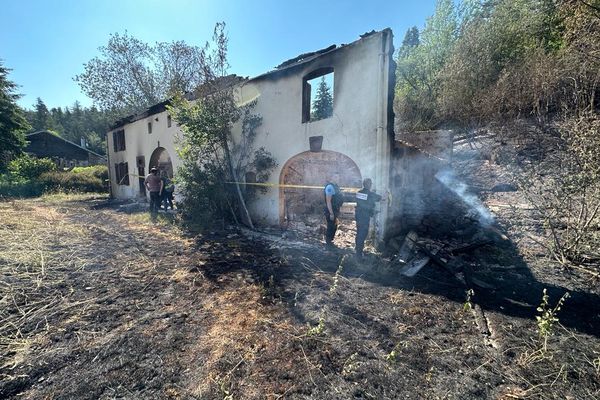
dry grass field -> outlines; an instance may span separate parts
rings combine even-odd
[[[185,235],[165,217],[152,225],[146,213],[123,213],[114,208],[94,208],[105,199],[73,195],[55,195],[35,199],[0,202],[0,398],[21,399],[431,399],[600,399],[600,349],[597,295],[573,287],[544,352],[535,317],[544,287],[550,290],[552,307],[564,291],[560,283],[540,282],[509,246],[480,248],[472,257],[495,260],[495,274],[488,278],[498,289],[487,293],[477,289],[470,299],[445,271],[431,264],[413,278],[400,277],[381,257],[372,254],[365,263],[355,262],[344,247],[338,252],[326,252],[319,243],[287,241],[279,237],[228,230],[197,236]]]

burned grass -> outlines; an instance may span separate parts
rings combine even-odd
[[[529,315],[512,313],[492,304],[501,295],[476,291],[472,299],[472,311],[465,307],[466,293],[446,271],[431,264],[412,279],[400,277],[396,270],[377,256],[359,264],[344,249],[332,253],[310,243],[283,240],[279,237],[228,231],[188,238],[167,221],[153,226],[142,214],[123,214],[111,209],[91,209],[97,200],[51,201],[47,200],[0,203],[1,360],[0,397],[29,399],[50,398],[247,399],[294,399],[499,398],[598,398],[600,391],[600,352],[598,335],[576,329],[575,325],[558,326],[545,354],[540,354],[535,320]],[[508,274],[511,257],[495,267]],[[518,305],[534,311],[537,304]]]

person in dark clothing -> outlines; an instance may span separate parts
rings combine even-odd
[[[174,209],[173,202],[173,197],[174,187],[173,183],[164,170],[161,174],[161,179],[163,183],[163,190],[162,194],[161,201],[165,210],[167,211],[169,204],[172,210]]]
[[[150,197],[150,212],[153,219],[155,219],[158,213],[158,209],[160,208],[160,202],[163,189],[163,183],[161,179],[158,175],[158,171],[156,167],[152,167],[149,175],[145,179],[145,186],[149,193]]]
[[[335,247],[333,243],[338,224],[338,220],[337,220],[343,201],[343,194],[337,185],[333,183],[327,183],[324,188],[325,204],[324,212],[327,225],[327,229],[325,237],[327,247]]]
[[[368,178],[363,181],[363,187],[356,195],[356,203],[357,203],[355,211],[356,227],[357,231],[355,241],[355,248],[357,257],[361,258],[363,254],[364,244],[369,231],[370,219],[375,213],[375,204],[383,199],[382,197],[371,190],[372,184],[372,180]]]

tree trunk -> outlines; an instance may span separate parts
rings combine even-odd
[[[230,153],[229,146],[225,139],[223,142],[223,147],[225,152],[225,156],[230,172],[232,178],[234,182],[236,192],[236,196],[240,207],[241,216],[241,222],[249,228],[254,229],[254,227],[243,196],[241,190],[233,165]]]

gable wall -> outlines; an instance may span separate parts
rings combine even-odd
[[[136,157],[141,156],[145,157],[144,173],[148,175],[151,155],[157,147],[164,147],[171,157],[175,171],[180,164],[176,152],[176,137],[181,133],[174,120],[171,127],[167,128],[167,110],[128,124],[116,130],[125,129],[125,151],[114,152],[113,137],[112,131],[108,133],[107,140],[109,155],[109,169],[111,184],[112,196],[119,199],[134,198],[139,196],[138,171],[136,164]],[[130,185],[117,185],[115,177],[115,163],[127,162],[130,175]],[[147,126],[148,122],[153,122],[152,133],[148,133]]]
[[[263,147],[272,153],[279,165],[270,176],[269,183],[278,184],[282,168],[290,158],[309,149],[309,136],[323,136],[323,150],[339,152],[353,160],[358,167],[363,178],[372,177],[376,189],[381,192],[387,188],[389,179],[389,163],[390,141],[387,131],[387,114],[389,61],[386,55],[380,58],[382,47],[382,33],[378,33],[312,61],[287,76],[249,81],[241,90],[260,93],[254,112],[264,117],[255,142],[255,148]],[[334,67],[334,109],[332,118],[302,124],[302,83],[305,75],[321,67]],[[279,223],[280,189],[272,186],[266,194],[258,197],[250,206],[254,218],[268,224]],[[324,170],[321,186],[330,179]],[[385,215],[381,215],[380,228]]]

